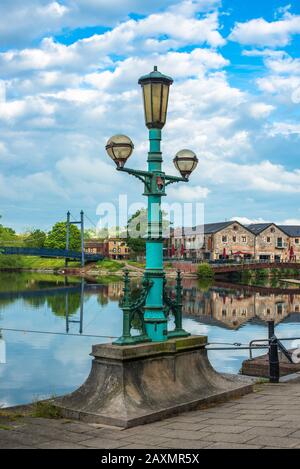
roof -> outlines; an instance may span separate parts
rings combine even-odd
[[[204,227],[204,233],[207,234],[212,234],[216,233],[221,230],[225,228],[226,228],[236,222],[232,221],[228,221],[230,222],[222,222],[209,224],[205,224]]]
[[[300,226],[294,225],[279,225],[278,227],[288,235],[291,237],[300,237]]]
[[[175,237],[181,237],[182,235],[186,236],[203,235],[214,234],[234,224],[237,224],[241,226],[252,233],[247,226],[242,225],[240,222],[232,220],[234,221],[219,222],[217,223],[212,223],[203,225],[199,225],[192,228],[191,227],[175,228],[174,233]]]
[[[177,236],[181,237],[182,235],[187,236],[201,235],[208,234],[213,234],[229,226],[235,222],[231,221],[229,222],[224,222],[208,224],[195,226],[196,227],[190,227],[176,228],[174,231],[175,237]]]
[[[269,227],[273,225],[273,223],[260,223],[256,224],[251,224],[246,227],[255,234],[259,234]]]

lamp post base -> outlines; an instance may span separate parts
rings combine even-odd
[[[109,344],[93,346],[92,356],[94,357],[90,374],[85,383],[76,391],[65,396],[51,400],[51,403],[59,408],[63,416],[88,422],[117,426],[126,428],[148,423],[194,409],[202,405],[219,402],[243,395],[252,391],[252,384],[247,379],[240,377],[230,377],[219,374],[213,369],[207,357],[206,345],[208,337],[200,336],[189,336],[191,337],[173,339],[166,342],[141,344],[128,346],[120,346]]]

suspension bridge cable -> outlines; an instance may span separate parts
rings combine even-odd
[[[85,214],[84,213],[85,218],[96,228],[97,228],[97,225]]]

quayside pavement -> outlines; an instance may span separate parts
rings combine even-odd
[[[81,449],[85,448],[114,449],[128,449],[132,448],[155,449],[220,449],[224,448],[243,449],[276,448],[300,448],[300,374],[299,379],[292,382],[275,385],[265,384],[256,386],[254,393],[218,406],[186,413],[163,421],[123,430],[99,425],[89,424],[62,419],[55,420],[42,418],[25,417],[14,420],[0,415],[0,448],[45,448],[53,449],[60,448]]]

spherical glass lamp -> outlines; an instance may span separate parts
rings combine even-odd
[[[124,135],[113,135],[108,141],[106,146],[106,150],[108,154],[113,160],[116,164],[118,168],[123,168],[126,162],[133,152],[134,146],[130,138]]]
[[[196,155],[193,151],[185,149],[180,151],[176,154],[176,155],[173,161],[176,168],[185,179],[188,179],[191,174],[196,168],[198,164],[198,159]]]

